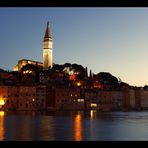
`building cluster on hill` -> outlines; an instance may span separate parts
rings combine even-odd
[[[61,65],[57,64],[53,64],[52,59],[52,38],[51,33],[48,22],[43,42],[43,63],[36,61],[24,59],[19,60],[17,64],[14,66],[13,71],[6,71],[0,68],[0,110],[11,110],[15,111],[26,110],[30,111],[33,110],[85,110],[96,109],[101,111],[124,110],[137,110],[148,109],[148,86],[142,87],[134,87],[124,82],[107,72],[102,72],[95,74],[90,70],[88,76],[88,70],[86,66],[85,69],[82,65],[67,63]]]

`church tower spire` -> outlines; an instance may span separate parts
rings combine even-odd
[[[44,38],[44,40],[49,39],[49,38],[52,39],[51,32],[49,26],[49,22],[48,20],[46,30]]]
[[[47,22],[47,25],[44,37],[43,44],[43,68],[44,70],[48,70],[49,66],[52,67],[52,43],[53,45],[51,33],[49,25],[49,22]]]

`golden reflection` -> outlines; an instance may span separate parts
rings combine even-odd
[[[5,103],[3,98],[0,98],[0,106],[4,105]]]
[[[96,112],[96,110],[91,110],[90,112],[90,116],[91,120],[95,118]]]
[[[4,111],[0,111],[0,116],[4,116],[5,112]]]
[[[90,123],[90,133],[91,139],[94,139],[94,119],[96,116],[96,110],[91,110],[90,113],[90,120],[91,118]]]
[[[82,139],[82,118],[80,114],[77,114],[75,118],[74,119],[74,140],[79,141],[83,140]]]
[[[4,118],[5,112],[4,111],[0,111],[0,140],[4,140]]]

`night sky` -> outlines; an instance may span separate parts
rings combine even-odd
[[[104,72],[108,72],[125,82],[129,83],[130,85],[143,86],[148,83],[148,70],[147,66],[148,60],[148,8],[82,8],[53,8],[49,7],[45,8],[2,8],[1,6],[0,11],[0,68],[7,70],[12,70],[12,67],[17,64],[17,60],[24,59],[36,60],[42,62],[42,49],[43,45],[42,43],[46,27],[47,21],[49,21],[53,39],[53,62],[58,64],[71,63],[76,63],[89,68],[95,73]]]

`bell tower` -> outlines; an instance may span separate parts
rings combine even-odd
[[[52,66],[52,43],[53,45],[51,33],[49,25],[49,22],[47,22],[47,25],[44,38],[43,43],[43,68],[44,70],[48,70],[49,66],[53,67]]]

